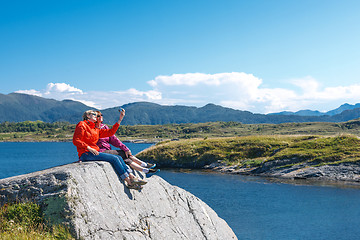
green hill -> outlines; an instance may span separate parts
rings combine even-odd
[[[6,95],[0,93],[0,122],[6,122],[4,121],[12,122],[33,121],[40,120],[46,122],[54,122],[65,121],[69,122],[74,123],[81,120],[82,113],[88,109],[89,107],[81,103],[75,101],[67,100],[59,101],[52,99],[48,99],[30,95],[24,94],[14,93]]]
[[[195,139],[161,142],[150,148],[145,150],[137,155],[141,159],[157,163],[159,167],[169,167],[202,168],[206,165],[214,163],[220,163],[228,165],[235,165],[245,171],[257,172],[268,171],[270,167],[275,168],[288,168],[292,165],[304,164],[315,167],[326,165],[357,162],[360,161],[360,139],[352,135],[328,136],[278,136],[251,136],[224,138],[202,139]]]

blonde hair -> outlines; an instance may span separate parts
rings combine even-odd
[[[84,112],[83,115],[83,120],[88,120],[89,119],[88,116],[89,115],[93,113],[97,114],[96,113],[94,110],[88,110]]]

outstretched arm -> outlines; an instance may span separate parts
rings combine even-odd
[[[100,129],[99,133],[99,137],[101,138],[110,137],[114,135],[118,129],[123,118],[124,118],[125,114],[125,110],[123,108],[120,114],[119,119],[119,120],[115,123],[111,129]]]

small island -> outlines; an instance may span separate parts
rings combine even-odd
[[[360,183],[360,139],[353,135],[323,136],[312,135],[302,136],[252,136],[223,138],[197,139],[161,142],[150,148],[143,151],[138,154],[140,158],[156,162],[160,167],[207,169],[229,173],[255,175],[270,177],[293,179],[317,179],[335,181],[348,181]]]

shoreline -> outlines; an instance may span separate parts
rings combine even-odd
[[[360,187],[360,162],[347,162],[338,164],[317,166],[316,167],[306,164],[307,163],[296,164],[290,167],[276,167],[276,163],[272,163],[275,165],[269,165],[251,168],[234,165],[229,166],[219,161],[199,168],[177,165],[178,166],[164,166],[165,168],[174,169],[190,169],[194,171],[198,170],[215,172],[227,174],[237,174],[245,176],[252,176],[268,178],[279,180],[280,182],[287,181],[324,182],[339,185],[350,185]],[[121,141],[125,143],[144,144],[156,144],[156,142],[145,139],[129,139]],[[13,143],[28,142],[71,142],[71,139],[64,140],[52,139],[46,139],[46,141],[0,141],[1,142],[9,142]],[[161,167],[161,162],[158,162],[159,166]]]
[[[314,167],[303,165],[294,166],[289,168],[275,169],[271,169],[267,171],[259,171],[259,168],[240,168],[236,165],[232,166],[227,166],[222,163],[214,163],[209,165],[204,166],[202,170],[207,171],[219,172],[219,173],[259,177],[275,179],[276,181],[285,182],[301,182],[305,183],[307,182],[312,184],[317,183],[325,183],[329,185],[351,186],[360,188],[360,165],[356,163],[349,163],[334,165],[325,165],[318,167]]]

